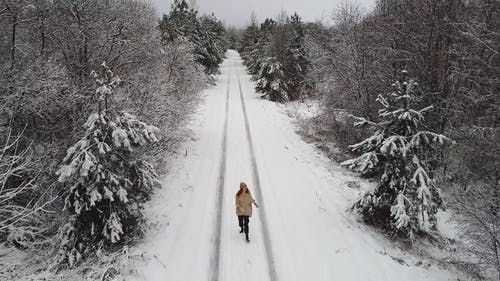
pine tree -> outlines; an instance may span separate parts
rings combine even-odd
[[[206,72],[209,74],[213,74],[217,72],[219,64],[223,61],[224,56],[227,49],[226,32],[222,23],[213,15],[209,16],[202,16],[198,31],[200,42],[196,46],[195,50],[198,55],[198,61],[206,67]]]
[[[277,23],[271,19],[266,19],[257,30],[255,42],[248,46],[244,46],[244,55],[245,63],[249,71],[255,78],[258,74],[262,64],[268,57],[268,51],[271,40],[272,32]],[[254,32],[253,28],[248,30],[248,32]],[[248,40],[252,42],[249,38]]]
[[[261,79],[265,76],[269,76],[271,74],[266,74],[273,60],[279,62],[279,68],[281,73],[280,84],[280,88],[284,91],[264,92],[269,94],[270,99],[283,101],[299,98],[301,91],[306,89],[306,82],[305,78],[308,71],[309,63],[305,45],[305,26],[296,12],[292,17],[288,17],[279,24],[272,19],[266,19],[260,26],[259,30],[254,23],[246,29],[242,42],[243,58],[250,74],[252,74],[254,80],[261,80],[261,85],[256,87],[261,91],[266,91],[263,83],[268,79]],[[263,66],[267,68],[262,70]]]
[[[245,30],[241,39],[239,51],[244,61],[246,66],[248,66],[249,55],[254,46],[257,42],[259,38],[259,28],[256,22],[252,22]]]
[[[71,267],[80,260],[83,254],[90,251],[99,245],[109,246],[117,243],[136,229],[141,218],[141,206],[148,199],[157,180],[157,176],[152,166],[141,159],[134,149],[154,143],[158,141],[158,129],[138,120],[134,116],[124,112],[114,113],[109,107],[109,101],[114,90],[120,81],[104,63],[99,74],[94,73],[98,86],[96,93],[98,107],[97,112],[92,113],[84,125],[86,130],[85,134],[76,144],[69,148],[61,166],[57,173],[59,182],[63,183],[68,189],[65,208],[70,214],[69,222],[61,229],[60,262],[67,262]]]
[[[189,6],[185,0],[175,0],[168,15],[163,15],[162,19],[159,24],[159,28],[161,32],[162,36],[162,40],[172,42],[182,37],[189,39],[192,39],[192,36],[196,36],[196,31],[198,24],[197,13],[194,9],[190,9]]]
[[[195,9],[190,9],[185,0],[176,0],[172,5],[169,15],[164,15],[159,25],[163,41],[169,43],[182,39],[187,40],[193,45],[193,53],[197,62],[204,66],[207,74],[213,74],[217,72],[219,65],[223,60],[228,43],[226,39],[226,31],[221,21],[216,18],[213,14],[209,16],[198,17],[198,13]]]
[[[267,57],[266,58],[267,49],[269,45],[270,39],[270,35],[266,34],[263,34],[259,39],[257,43],[253,45],[253,47],[250,51],[248,57],[248,69],[251,75],[256,75],[258,74],[260,69],[263,62]]]
[[[262,62],[257,78],[256,91],[265,94],[262,96],[268,96],[271,101],[285,102],[288,101],[288,96],[286,92],[286,86],[284,83],[284,77],[281,64],[277,60],[275,57],[269,57],[264,61]]]
[[[379,112],[380,121],[376,122],[367,120],[363,118],[357,118],[356,127],[367,127],[374,130],[374,134],[361,142],[350,146],[353,151],[361,153],[359,157],[345,161],[341,164],[365,176],[374,176],[380,178],[377,186],[367,192],[354,204],[353,209],[357,211],[366,219],[372,221],[381,221],[394,230],[406,234],[412,239],[417,232],[424,231],[428,227],[435,227],[437,209],[444,206],[438,188],[429,173],[428,159],[441,148],[453,142],[443,135],[425,130],[425,122],[424,115],[431,110],[432,105],[419,110],[414,109],[425,95],[415,80],[409,80],[404,82],[397,82],[393,84],[394,91],[387,95],[379,95],[377,101],[382,107]]]
[[[287,78],[287,85],[291,99],[295,99],[299,97],[301,91],[305,86],[305,79],[308,69],[310,63],[308,57],[305,46],[305,27],[299,15],[296,13],[290,17],[287,24],[289,24],[292,32],[292,36],[286,50],[288,65],[284,71]]]

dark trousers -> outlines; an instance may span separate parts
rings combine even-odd
[[[249,216],[238,216],[238,220],[240,228],[242,229],[244,233],[248,236],[249,228]]]

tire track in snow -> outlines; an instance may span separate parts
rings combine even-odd
[[[221,246],[222,218],[222,208],[224,195],[225,175],[226,170],[227,148],[228,115],[229,107],[229,97],[230,75],[228,75],[227,89],[226,94],[225,114],[222,145],[222,153],[219,168],[219,174],[217,180],[217,192],[215,205],[216,209],[215,226],[213,234],[213,248],[211,252],[209,268],[209,281],[216,281],[219,279],[220,259]]]
[[[270,235],[268,227],[267,219],[265,213],[265,206],[263,201],[263,197],[261,188],[260,181],[254,149],[251,132],[250,131],[249,121],[245,102],[242,89],[239,75],[237,75],[238,85],[239,89],[242,108],[245,122],[245,126],[249,147],[251,162],[252,174],[253,180],[254,178],[255,189],[259,200],[260,206],[259,216],[262,224],[263,237],[264,243],[264,247],[266,251],[266,257],[269,270],[270,280],[273,281],[278,281],[277,274],[275,268],[273,255],[271,245]]]

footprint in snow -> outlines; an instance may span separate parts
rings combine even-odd
[[[339,248],[335,250],[335,252],[336,254],[348,252],[348,249],[346,248]]]
[[[320,213],[325,213],[327,211],[326,208],[322,207],[323,206],[318,206],[318,209]]]

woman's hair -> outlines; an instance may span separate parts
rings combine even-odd
[[[240,188],[236,195],[236,196],[240,196],[242,192],[243,187],[247,187],[246,193],[250,193],[250,192],[245,182],[241,182],[240,184]]]

